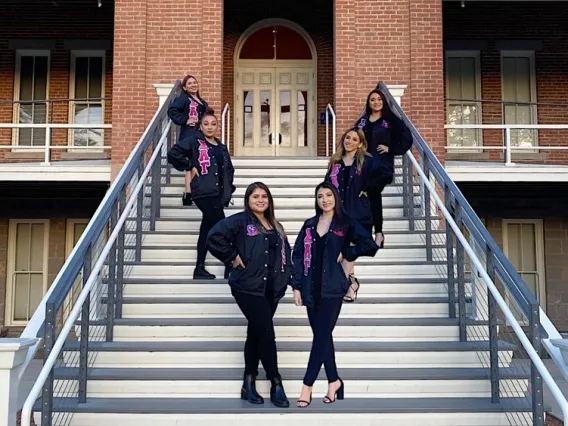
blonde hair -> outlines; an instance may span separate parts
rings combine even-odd
[[[328,169],[331,169],[332,166],[340,162],[345,153],[344,141],[346,137],[350,132],[354,132],[358,135],[361,145],[357,150],[357,152],[355,156],[357,164],[357,170],[360,171],[363,166],[365,156],[371,156],[367,151],[368,145],[364,133],[361,129],[357,128],[352,128],[343,134],[337,145],[335,153],[331,157],[329,162]]]

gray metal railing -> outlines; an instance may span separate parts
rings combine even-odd
[[[478,352],[478,358],[487,370],[491,385],[491,401],[496,404],[506,398],[514,402],[519,411],[506,413],[511,425],[544,425],[543,380],[564,413],[564,422],[568,425],[568,403],[541,359],[543,342],[552,357],[560,366],[563,362],[559,354],[549,343],[549,338],[558,338],[559,334],[540,307],[539,303],[527,285],[497,244],[430,148],[392,96],[384,83],[380,82],[377,88],[384,93],[391,110],[402,119],[412,133],[414,148],[402,158],[402,191],[404,203],[404,215],[409,221],[409,229],[423,231],[426,249],[426,259],[435,265],[440,276],[447,278],[449,316],[455,319],[459,330],[459,341],[487,343],[488,351]],[[417,209],[415,206],[416,187],[420,198]]]
[[[84,232],[27,326],[22,337],[34,336],[43,337],[44,366],[22,410],[22,425],[29,426],[33,407],[37,397],[41,395],[41,425],[48,426],[55,424],[67,424],[70,413],[66,406],[86,401],[89,369],[97,356],[89,347],[92,342],[113,340],[114,320],[122,317],[124,277],[128,275],[133,263],[141,260],[141,248],[143,232],[155,229],[156,220],[160,217],[160,193],[164,184],[170,180],[169,167],[164,159],[173,139],[173,126],[167,115],[168,105],[179,91],[180,84],[178,80],[164,104],[158,110],[131,153]],[[37,350],[37,346],[29,351],[21,376]]]

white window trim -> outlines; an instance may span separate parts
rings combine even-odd
[[[475,62],[476,95],[476,99],[482,99],[482,88],[480,52],[479,50],[447,50],[445,53],[445,60],[447,65],[447,59],[450,58],[460,57],[473,58]],[[477,110],[477,122],[481,124],[483,123],[483,103],[479,101],[479,106]],[[477,130],[477,138],[479,142],[479,146],[483,146],[483,134],[482,130]],[[449,86],[449,76],[446,71],[445,76],[446,90]],[[452,149],[452,152],[463,152],[470,153],[473,151],[467,150]],[[446,101],[446,112],[448,109],[450,101]],[[446,143],[448,143],[448,139],[446,137]],[[448,93],[446,92],[446,99],[447,97]],[[447,114],[445,119],[447,122]]]
[[[15,267],[16,245],[16,227],[20,224],[32,224],[37,223],[44,224],[45,233],[44,234],[44,246],[43,273],[44,277],[43,284],[43,294],[46,293],[48,286],[48,270],[49,248],[50,224],[50,219],[9,219],[8,246],[8,253],[6,293],[5,324],[8,326],[14,326],[27,325],[28,321],[21,321],[13,320],[14,306],[14,272]]]
[[[538,299],[542,309],[546,312],[547,301],[546,298],[546,284],[544,246],[544,236],[543,219],[503,219],[502,224],[503,250],[506,256],[508,256],[509,249],[508,234],[508,224],[531,224],[535,225],[535,238],[536,262],[538,281],[539,285],[537,299]]]
[[[103,99],[105,96],[105,90],[106,84],[105,80],[106,68],[106,50],[72,50],[70,57],[69,88],[69,98],[74,100],[75,88],[75,81],[76,63],[75,59],[79,57],[102,57],[102,65],[101,92]],[[68,146],[73,147],[73,152],[84,152],[97,153],[104,152],[104,149],[99,150],[97,149],[83,150],[74,147],[74,129],[70,129],[68,133]],[[74,102],[70,99],[68,109],[68,123],[73,123],[74,119]],[[105,111],[105,100],[101,101],[102,107],[102,117],[104,123]],[[104,130],[102,130],[103,140],[103,146],[104,144]]]
[[[14,102],[20,100],[19,96],[21,80],[21,60],[22,56],[45,56],[48,58],[47,67],[46,101],[49,99],[51,62],[51,50],[40,50],[18,49],[16,52],[16,59],[15,74],[13,98]],[[19,129],[15,128],[12,132],[12,146],[18,146],[19,138]],[[13,109],[13,123],[17,123],[19,115],[19,103],[16,103]],[[38,147],[37,149],[13,150],[13,152],[44,152],[44,147]],[[49,124],[50,117],[49,116],[49,105],[47,105],[46,120]]]
[[[530,69],[530,95],[531,97],[530,102],[537,103],[537,81],[535,57],[535,50],[502,50],[500,53],[500,70],[501,92],[501,100],[504,101],[504,87],[503,64],[503,59],[509,57],[525,57],[529,59]],[[538,124],[538,107],[536,104],[535,108],[531,109],[531,119],[534,124]],[[535,147],[539,147],[539,139],[538,130],[535,130]],[[536,149],[534,150],[524,150],[520,152],[529,153],[538,152]],[[505,145],[505,135],[503,135],[503,142]],[[503,115],[502,122],[504,123],[505,118]]]

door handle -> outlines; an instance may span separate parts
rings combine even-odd
[[[282,141],[282,137],[281,133],[277,133],[278,135],[278,144],[281,145]],[[273,134],[272,132],[269,136],[269,144],[273,145],[272,144]]]

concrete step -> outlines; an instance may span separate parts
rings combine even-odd
[[[343,426],[353,424],[361,426],[391,425],[404,426],[519,426],[527,424],[526,417],[532,410],[528,398],[502,398],[499,403],[494,403],[488,398],[349,398],[330,405],[323,404],[320,398],[316,398],[307,410],[294,407],[296,395],[289,392],[291,407],[287,409],[279,409],[266,402],[262,405],[253,405],[235,398],[89,398],[86,403],[79,404],[76,399],[54,399],[55,411],[70,411],[75,414],[60,419],[53,426],[107,426],[111,425],[132,426],[224,426],[229,422],[235,426],[289,426],[293,424],[297,426]],[[36,413],[35,420],[39,426],[40,416]]]
[[[184,342],[89,342],[89,349],[95,353],[91,367],[109,368],[241,368],[243,361],[243,342],[235,340],[215,342],[206,341]],[[488,359],[489,341],[479,342],[335,342],[336,360],[341,369],[360,368],[363,364],[367,368],[456,368],[463,367],[478,368],[485,367],[484,360]],[[280,368],[306,368],[311,347],[311,342],[278,342],[278,360]],[[514,346],[505,342],[499,342],[498,346],[500,350],[499,358],[501,367],[509,367]],[[79,342],[71,342],[65,345],[64,354],[65,363],[71,363],[79,350]]]

